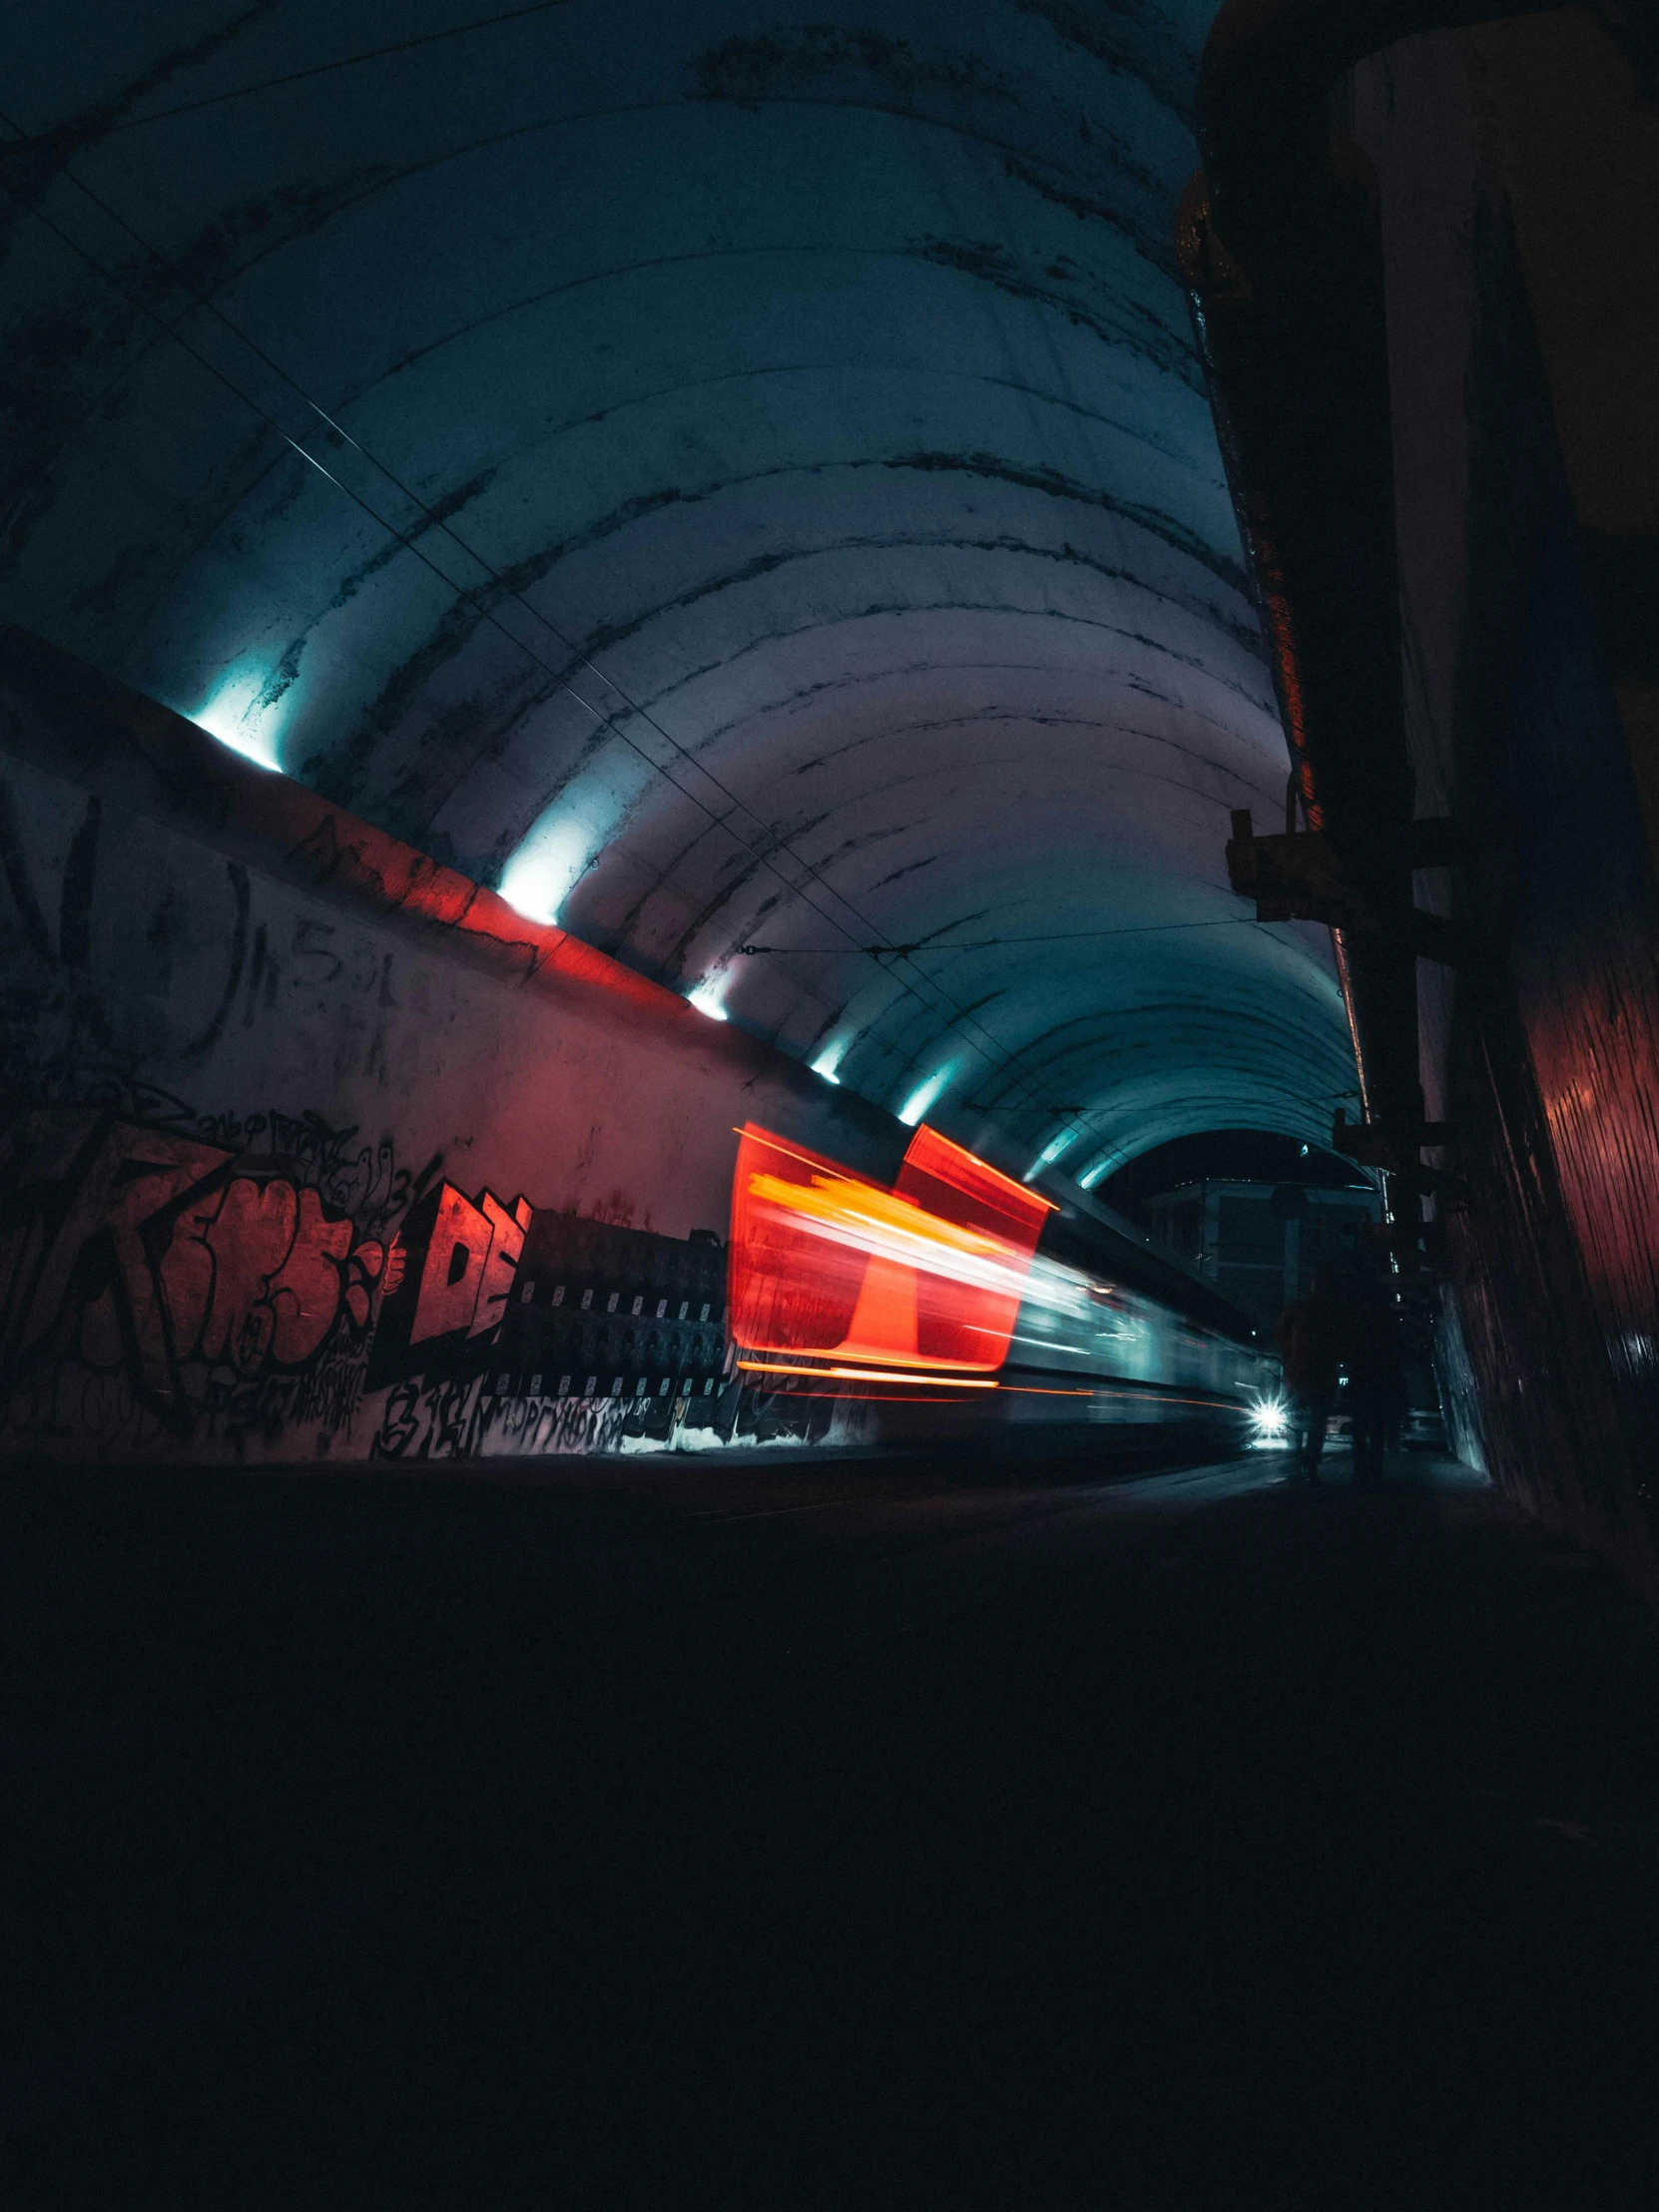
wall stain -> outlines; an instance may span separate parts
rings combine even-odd
[[[1141,8],[1103,8],[1084,4],[1084,0],[1014,0],[1019,12],[1045,20],[1067,46],[1084,51],[1106,64],[1111,73],[1132,75],[1191,130],[1195,120],[1195,93],[1200,59],[1199,52],[1176,41],[1168,17],[1154,16],[1163,37],[1150,36],[1143,28],[1147,13]]]
[[[184,1048],[180,1056],[185,1066],[199,1066],[212,1052],[222,1036],[240,988],[247,957],[251,911],[251,888],[248,869],[239,862],[227,861],[226,866],[233,893],[235,911],[226,982],[217,1008],[199,1037]]]
[[[85,969],[90,959],[91,911],[96,872],[102,806],[98,795],[88,796],[85,814],[70,845],[61,885],[59,945],[61,959],[68,966]]]
[[[1075,327],[1086,328],[1110,346],[1122,346],[1139,353],[1197,393],[1205,392],[1203,373],[1189,336],[1130,299],[1113,301],[1120,319],[1112,320],[1052,288],[1052,280],[1040,281],[1026,271],[1010,249],[998,241],[957,241],[929,237],[918,241],[913,249],[919,259],[981,280],[1014,297],[1062,312]]]
[[[795,94],[837,73],[860,71],[880,79],[910,101],[922,90],[986,96],[1019,105],[1010,81],[973,55],[959,55],[947,61],[920,59],[907,40],[872,30],[857,30],[816,23],[792,39],[779,33],[737,34],[704,51],[693,64],[699,97],[748,104],[784,94]]]
[[[54,960],[55,952],[48,926],[34,887],[28,855],[10,783],[0,776],[0,864],[32,952],[44,960]]]

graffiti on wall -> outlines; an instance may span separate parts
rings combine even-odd
[[[382,1420],[369,1446],[373,1456],[408,1457],[609,1449],[621,1435],[674,1424],[696,1400],[708,1409],[730,1373],[725,1330],[726,1261],[717,1237],[706,1231],[680,1241],[618,1221],[611,1206],[588,1218],[540,1210],[486,1189],[471,1195],[444,1181],[411,1204],[389,1253],[367,1381],[370,1390],[386,1389]]]
[[[441,1177],[441,1154],[411,1173],[386,1140],[372,1146],[314,1116],[200,1117],[159,1093],[102,1104],[21,1104],[0,1117],[0,1428],[14,1446],[60,1440],[102,1451],[174,1453],[183,1448],[321,1456],[333,1448],[399,1458],[595,1448],[634,1418],[682,1413],[694,1392],[712,1395],[723,1373],[723,1259],[704,1247],[694,1267],[675,1240],[534,1210],[525,1196],[462,1188]]]
[[[139,1121],[107,1106],[24,1106],[10,1113],[0,1134],[0,1377],[7,1426],[15,1433],[165,1445],[201,1432],[230,1437],[305,1421],[329,1430],[348,1425],[362,1382],[376,1294],[384,1278],[394,1225],[420,1181],[395,1167],[389,1146],[366,1148],[314,1117]]]

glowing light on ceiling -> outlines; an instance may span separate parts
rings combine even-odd
[[[1050,1142],[1037,1157],[1023,1179],[1028,1183],[1042,1168],[1057,1161],[1082,1133],[1075,1127],[1064,1130]]]
[[[536,824],[506,864],[499,883],[499,895],[525,917],[548,924],[557,923],[561,907],[594,858],[595,838],[591,826],[567,816],[549,815]]]
[[[839,1085],[838,1068],[848,1048],[849,1039],[842,1039],[831,1042],[811,1064],[812,1071],[832,1085]]]
[[[725,1023],[730,1017],[723,1003],[723,997],[727,979],[723,974],[706,980],[687,995],[688,1003],[707,1017]]]
[[[1092,1190],[1104,1176],[1111,1162],[1109,1155],[1091,1165],[1078,1179],[1079,1187],[1086,1190]]]
[[[227,678],[200,709],[189,718],[221,743],[262,768],[280,772],[281,764],[276,744],[281,718],[276,701],[269,697],[271,687],[269,674],[265,669],[244,667]]]
[[[915,1127],[943,1092],[956,1070],[956,1061],[946,1063],[913,1091],[899,1110],[897,1117],[904,1126]]]

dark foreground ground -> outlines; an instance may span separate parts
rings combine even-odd
[[[1583,1556],[1518,1522],[1457,1470],[1416,1467],[1379,1492],[1286,1490],[1264,1458],[1110,1486],[1087,1461],[553,1465],[534,1478],[10,1474],[0,1486],[10,1751],[8,2205],[341,2207],[360,2204],[917,2206],[1651,2205],[1659,2083],[1659,1644],[1642,1609]]]

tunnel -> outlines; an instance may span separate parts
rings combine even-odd
[[[1361,1829],[1359,1889],[1412,1852],[1365,1811],[1344,1697],[1382,1697],[1344,1639],[1374,1617],[1419,1655],[1393,1684],[1414,1724],[1372,1717],[1380,1771],[1442,1797],[1465,1743],[1531,1739],[1546,1647],[1569,1678],[1526,1755],[1444,1816],[1469,1863],[1497,1867],[1465,1895],[1426,1860],[1406,1889],[1425,1978],[1471,1927],[1436,2056],[1471,2064],[1489,2012],[1594,2020],[1609,2055],[1593,2094],[1562,2060],[1551,2141],[1635,2147],[1652,2006],[1609,1965],[1652,1935],[1647,1610],[1659,1593],[1659,53],[1644,9],[1510,0],[171,0],[26,13],[0,33],[0,1465],[25,1639],[92,1672],[73,1725],[42,1706],[41,1865],[144,1794],[124,1746],[105,1796],[53,1765],[62,1730],[153,1731],[175,1788],[213,1734],[188,1651],[208,1654],[232,1715],[232,1826],[263,1804],[370,1803],[369,1774],[426,1838],[416,1881],[454,1907],[405,1772],[376,1748],[422,1725],[445,1789],[526,1818],[532,1704],[566,1754],[590,1840],[564,1866],[659,1963],[614,1969],[693,2046],[722,1947],[757,1961],[764,1915],[801,1904],[679,1771],[677,1745],[707,1736],[732,1795],[819,1869],[871,1958],[917,1949],[916,1987],[949,2014],[951,1939],[883,1919],[909,1851],[936,1853],[959,1925],[990,1911],[998,1972],[1068,1937],[984,1904],[946,1806],[981,1822],[1015,1892],[1024,1825],[1097,1760],[1079,1682],[1182,1684],[1099,1725],[1187,1808],[1179,1839],[1129,1817],[1124,1881],[1198,1880],[1212,1815],[1244,1871],[1219,1878],[1210,1952],[1174,1958],[1202,2074],[1225,2008],[1267,1972],[1238,1932],[1298,1855],[1298,1827],[1239,1747],[1285,1762],[1322,1884]],[[32,2063],[33,2151],[130,2079],[153,2104],[179,2088],[155,2054],[263,1981],[300,2104],[298,1968],[225,1966],[242,1907],[203,1906],[215,1934],[193,1994],[156,1997],[162,1936],[104,1938],[150,1994],[112,1994],[42,1937],[48,1977],[151,2038],[59,2026]],[[605,2135],[605,2068],[561,2045],[578,2147],[542,2186],[575,2204],[699,2201],[674,2149],[720,2099],[682,2083],[676,2118]],[[1013,2119],[951,2201],[1110,2201]],[[882,1761],[927,1776],[910,1829],[876,1832],[812,1780],[766,1781],[802,1698],[849,1805],[903,1799]],[[924,2201],[949,2165],[767,2167],[769,2201]],[[1298,2201],[1279,2151],[1166,2163],[1167,2202]],[[73,1893],[168,1929],[161,1833],[146,1831],[132,1890],[88,1872],[42,1875],[42,1928]],[[244,2107],[219,2085],[164,2165],[227,2202]],[[1024,1714],[996,1806],[945,1750],[961,1710]],[[596,1994],[615,1954],[572,1935],[566,1959],[618,2066],[660,2063]],[[1296,1723],[1266,1720],[1246,1684],[1304,1697],[1290,1617],[1306,1619],[1333,1686]],[[870,1654],[944,1637],[960,1701],[929,1673],[889,1701]],[[496,1767],[434,1689],[506,1711],[489,1653],[520,1675]],[[1021,2107],[1073,2144],[1056,2017]],[[713,1900],[674,1974],[689,1892],[637,1840],[671,1828]],[[1618,1837],[1590,1902],[1561,1905],[1552,1854]],[[1497,1964],[1502,1933],[1548,1920],[1550,1992]],[[1093,1913],[1081,1857],[1049,1868],[1070,1924]],[[339,1840],[319,1927],[368,1879]],[[1545,2062],[1489,2054],[1480,2095],[1506,2096]],[[1356,1964],[1385,2036],[1417,2017]],[[296,1735],[273,1713],[295,1620]],[[1163,1952],[1127,1943],[1147,2017]],[[1527,1802],[1524,1867],[1492,1803]],[[1192,1774],[1233,1774],[1239,1829]],[[475,1955],[460,1935],[435,1980],[452,1993]]]

